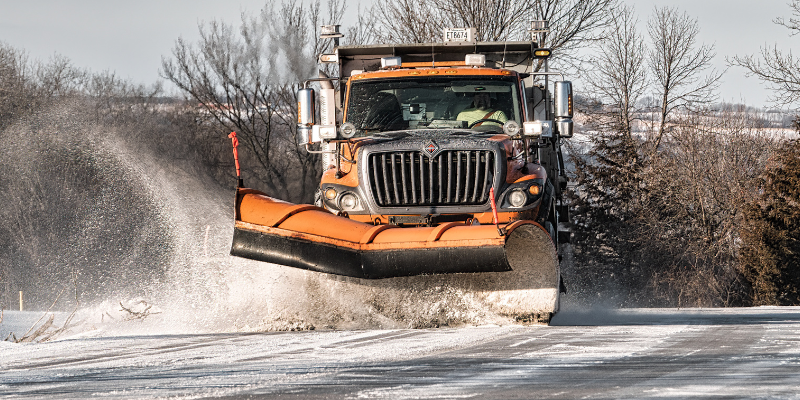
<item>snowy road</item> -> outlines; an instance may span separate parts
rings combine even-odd
[[[717,398],[800,398],[800,308],[756,308],[752,309],[631,310],[560,314],[552,326],[493,326],[419,330],[319,331],[244,334],[147,335],[79,337],[38,344],[15,344],[0,342],[0,398],[134,398],[177,397],[181,398],[262,397],[385,399],[520,398]]]

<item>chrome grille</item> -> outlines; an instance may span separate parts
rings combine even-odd
[[[399,151],[370,153],[368,160],[368,170],[372,194],[378,206],[383,207],[418,205],[442,206],[455,205],[479,205],[487,202],[495,174],[495,156],[492,150],[443,150],[434,157],[429,157],[421,151]]]

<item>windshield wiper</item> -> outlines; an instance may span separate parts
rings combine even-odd
[[[388,131],[384,132],[379,132],[368,134],[366,136],[370,136],[382,138],[386,138],[397,139],[407,137],[411,135],[407,132],[397,131]]]

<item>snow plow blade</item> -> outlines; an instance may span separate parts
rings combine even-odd
[[[394,225],[371,225],[335,215],[321,208],[310,205],[296,205],[271,198],[260,192],[249,189],[238,189],[236,201],[236,219],[231,255],[319,272],[369,280],[390,278],[409,279],[423,275],[480,275],[481,279],[458,284],[472,291],[484,292],[490,297],[505,291],[506,302],[529,303],[521,308],[537,313],[554,313],[558,307],[560,276],[555,247],[547,232],[533,221],[517,221],[503,227],[504,235],[493,225],[468,225],[458,222],[445,223],[434,227],[401,228]],[[499,308],[503,313],[518,314],[520,307],[511,304]]]

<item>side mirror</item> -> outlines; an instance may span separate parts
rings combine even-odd
[[[572,85],[570,81],[556,81],[555,86],[554,113],[556,118],[573,118],[573,100]]]
[[[572,119],[573,115],[573,98],[572,85],[570,81],[555,81],[554,102],[554,113],[555,121],[554,121],[560,136],[566,138],[571,138],[573,135],[573,129],[574,127]]]
[[[314,139],[313,131],[313,127],[315,123],[315,116],[316,112],[315,107],[315,93],[313,89],[309,88],[304,88],[297,91],[298,105],[298,141],[300,145],[304,145],[321,141],[318,137]]]

